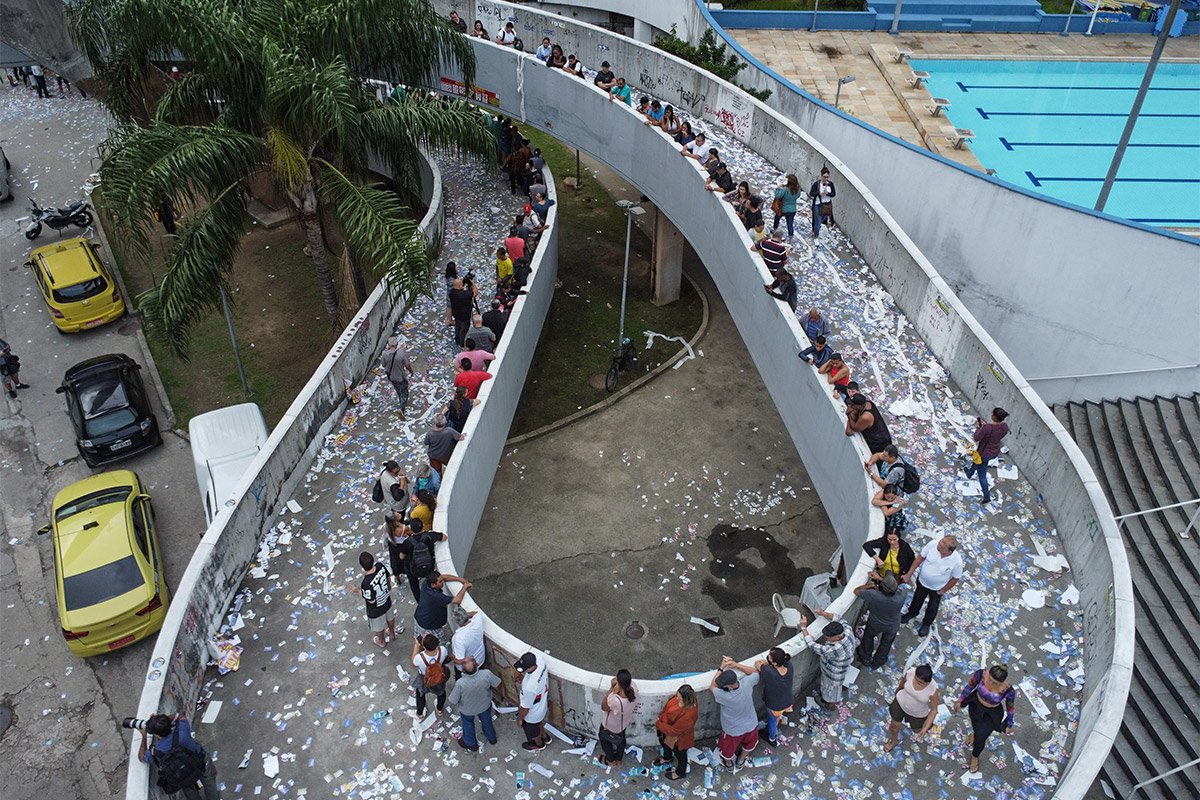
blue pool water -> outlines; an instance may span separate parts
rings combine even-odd
[[[1053,62],[949,60],[913,60],[912,68],[930,72],[929,94],[951,101],[947,115],[955,127],[974,130],[976,136],[970,147],[984,167],[994,169],[998,177],[1022,187],[1089,208],[1093,208],[1146,67],[1141,63],[1113,62]],[[1132,220],[1163,227],[1200,227],[1200,64],[1159,63],[1105,211]]]

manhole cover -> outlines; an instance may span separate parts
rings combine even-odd
[[[606,388],[605,383],[606,377],[606,373],[597,373],[590,376],[588,382],[591,387],[592,388],[598,391],[604,391]]]
[[[704,626],[699,626],[703,638],[710,638],[724,636],[724,631],[719,617],[705,618],[705,621],[718,628],[715,632]]]
[[[5,733],[11,725],[14,719],[14,712],[10,705],[5,704],[0,706],[0,739],[2,739]]]
[[[129,320],[118,326],[117,331],[120,335],[129,336],[134,336],[137,329],[137,324],[134,320]]]
[[[632,621],[625,629],[625,635],[632,640],[638,640],[644,637],[647,631],[639,621]]]

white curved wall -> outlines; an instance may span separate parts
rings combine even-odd
[[[679,20],[693,42],[703,33],[697,15],[751,66],[739,74],[738,81],[754,89],[771,89],[767,104],[819,141],[860,176],[991,335],[997,340],[1048,403],[1140,396],[1190,394],[1200,387],[1200,241],[1059,202],[969,169],[900,140],[823,103],[767,68],[715,23],[700,0],[558,0],[564,6],[603,7],[659,25],[663,18]],[[571,44],[590,67],[604,58],[618,65],[628,64],[633,52],[620,37],[608,36],[603,50]],[[786,142],[761,141],[761,153],[777,163],[786,152]],[[669,64],[654,76],[668,87],[682,78]],[[500,3],[439,0],[434,5],[486,6],[494,10]],[[671,93],[657,89],[659,95],[678,102]],[[636,82],[637,70],[623,69]]]
[[[1081,798],[1092,783],[1118,729],[1132,670],[1133,612],[1132,589],[1123,546],[1099,484],[1078,448],[1023,376],[883,206],[847,166],[793,123],[735,88],[668,55],[595,28],[515,6],[505,6],[519,23],[557,30],[555,39],[578,53],[600,53],[659,96],[703,114],[709,121],[730,120],[750,147],[799,174],[810,174],[826,163],[839,187],[840,223],[947,371],[978,409],[1001,405],[1011,411],[1008,447],[1027,478],[1040,490],[1076,576],[1084,612],[1086,679],[1083,710],[1070,761],[1061,778],[1056,798]],[[781,341],[795,347],[795,322],[761,306],[761,265],[747,265],[731,210],[716,198],[678,189],[699,180],[694,167],[678,157],[664,139],[609,102],[589,84],[549,69],[512,50],[474,40],[481,87],[496,94],[501,111],[545,130],[600,159],[635,183],[666,213],[710,264],[721,264],[713,276],[803,459],[809,463],[832,463],[841,485],[822,480],[815,485],[827,508],[855,512],[862,507],[861,466],[853,483],[841,460],[849,458],[841,420],[827,400],[810,402],[805,379],[777,374]],[[552,661],[572,711],[578,716],[568,724],[590,725],[601,686],[593,685],[594,675]],[[852,525],[837,516],[830,518],[843,544],[852,543]],[[934,323],[929,310],[948,306],[944,323]],[[653,698],[671,687],[664,681],[647,692]],[[799,393],[798,409],[788,404],[788,393]],[[647,735],[645,720],[640,720],[635,734]],[[568,679],[579,679],[575,689],[567,689]]]

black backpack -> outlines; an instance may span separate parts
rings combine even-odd
[[[425,535],[419,535],[413,538],[412,566],[413,574],[420,579],[433,574],[435,562],[431,545],[427,543]]]
[[[903,492],[907,495],[914,494],[920,490],[921,483],[919,473],[914,466],[903,460],[899,460],[903,467],[903,476],[900,487]]]
[[[381,480],[377,479],[372,490],[372,500],[378,503],[384,501],[384,492],[382,487]]]
[[[177,723],[172,736],[171,749],[165,753],[156,752],[154,760],[158,771],[157,786],[169,795],[188,787],[194,787],[204,774],[206,766],[206,757],[203,752],[198,753],[179,745],[179,728]]]

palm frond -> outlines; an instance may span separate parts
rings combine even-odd
[[[452,101],[446,104],[410,94],[403,103],[378,106],[363,114],[361,123],[363,137],[391,169],[398,185],[417,186],[417,148],[448,151],[457,155],[476,155],[490,163],[489,156],[495,151],[492,133],[482,125],[480,114],[466,101]]]
[[[213,203],[188,218],[166,256],[164,277],[158,285],[139,296],[138,306],[147,325],[154,331],[165,338],[173,351],[185,359],[188,355],[190,330],[195,323],[220,304],[219,290],[227,276],[240,246],[246,211],[242,193],[234,186],[214,199]]]
[[[308,144],[310,153],[328,139],[338,142],[337,149],[351,154],[364,151],[359,130],[358,121],[363,92],[360,82],[351,74],[344,59],[337,57],[327,64],[317,66],[295,57],[285,57],[273,65],[268,78],[268,114],[295,142]]]
[[[280,128],[272,127],[265,134],[267,146],[270,153],[271,171],[274,178],[286,191],[293,192],[311,179],[307,156],[287,133]]]
[[[429,256],[417,225],[392,193],[363,186],[352,180],[327,161],[317,158],[321,199],[330,204],[347,243],[357,261],[384,275],[391,290],[398,295],[409,299],[430,292]]]

